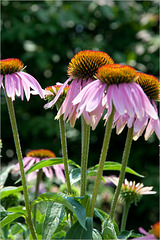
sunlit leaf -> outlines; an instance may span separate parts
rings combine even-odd
[[[120,171],[121,169],[121,164],[117,162],[113,162],[111,161],[109,162],[105,162],[103,170],[116,170]],[[130,168],[128,166],[126,169],[127,174],[128,173],[130,173],[140,177],[144,177],[145,176],[141,175]],[[98,164],[93,167],[89,169],[90,171],[94,170],[98,170],[99,164]]]

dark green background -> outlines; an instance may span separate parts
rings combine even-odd
[[[78,51],[86,49],[104,51],[110,55],[116,63],[126,64],[134,67],[138,70],[153,75],[157,77],[159,68],[158,55],[159,42],[158,27],[158,14],[159,8],[158,1],[75,1],[5,1],[1,1],[2,19],[2,59],[9,58],[18,58],[22,60],[27,67],[26,71],[34,76],[44,88],[57,82],[64,82],[67,78],[66,70],[70,60]],[[14,103],[23,153],[24,157],[28,150],[35,149],[44,148],[52,150],[57,156],[61,156],[58,122],[53,120],[57,110],[44,110],[42,106],[46,103],[37,96],[31,96],[30,102],[18,100],[18,97]],[[143,181],[146,186],[154,186],[154,190],[158,191],[158,141],[154,133],[146,143],[143,136],[137,141],[133,143],[129,162],[129,166],[140,173],[146,176],[144,180],[127,174],[129,180]],[[140,225],[147,230],[152,224],[158,220],[158,194],[144,197],[137,207],[132,207],[129,214],[128,229],[137,229]],[[4,95],[2,90],[1,98],[2,132],[3,149],[2,152],[2,166],[12,161],[16,160],[16,154]],[[80,162],[80,149],[81,143],[80,128],[81,124],[79,119],[72,130],[68,123],[67,127],[68,147],[69,157],[78,163]],[[98,161],[104,134],[103,119],[95,130],[91,132],[91,142],[89,160],[89,166],[93,166]],[[113,130],[108,157],[108,160],[120,162],[126,137],[126,128],[121,135],[117,136]]]

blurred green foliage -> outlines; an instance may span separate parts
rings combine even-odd
[[[2,18],[2,32],[1,39],[2,47],[1,51],[2,59],[9,58],[18,58],[22,60],[27,67],[26,71],[34,76],[44,88],[57,82],[64,82],[67,78],[66,70],[70,59],[78,52],[85,49],[98,50],[106,52],[113,58],[115,62],[129,65],[134,67],[140,71],[157,76],[159,67],[158,56],[158,50],[160,44],[158,30],[159,12],[158,14],[159,5],[158,1],[116,1],[112,0],[108,1],[102,0],[86,1],[13,1],[1,0]],[[22,148],[24,156],[28,150],[33,149],[45,148],[54,151],[57,156],[61,156],[61,148],[59,134],[58,122],[53,120],[57,109],[49,110],[43,110],[45,102],[37,96],[32,96],[29,102],[25,100],[22,102],[18,97],[14,103]],[[154,134],[146,143],[142,137],[137,141],[133,143],[129,162],[129,166],[139,173],[145,175],[144,184],[154,186],[154,190],[158,191],[158,141]],[[128,229],[137,229],[140,225],[147,229],[158,219],[158,194],[155,196],[149,196],[143,197],[138,207],[131,209],[128,224]],[[3,143],[2,156],[2,166],[16,159],[15,149],[3,91],[1,95],[2,129],[2,139]],[[79,163],[80,161],[80,152],[81,140],[80,131],[81,121],[78,120],[74,129],[67,124],[66,128],[67,130],[69,158]],[[89,166],[94,166],[98,161],[104,134],[104,123],[102,119],[96,130],[91,132],[91,140],[89,160]],[[108,157],[108,160],[120,162],[126,137],[126,130],[119,136],[115,135],[115,130],[113,130]],[[142,179],[136,178],[136,181],[142,181]],[[132,180],[133,176],[127,175]]]

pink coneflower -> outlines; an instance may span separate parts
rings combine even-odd
[[[0,67],[1,71],[0,80],[0,87],[1,87],[5,88],[7,96],[11,98],[13,102],[15,99],[15,95],[20,96],[21,96],[22,101],[24,98],[24,91],[27,99],[28,101],[30,98],[30,94],[32,93],[31,88],[35,91],[33,92],[39,94],[42,99],[43,97],[43,91],[41,87],[35,78],[29,74],[22,71],[24,69],[24,65],[19,59],[13,58],[8,58],[10,59],[5,59],[0,61]]]
[[[56,83],[56,85],[46,87],[44,93],[46,101],[47,99],[50,102],[55,98],[59,90],[62,85],[61,83]],[[63,90],[56,103],[57,108],[59,109],[66,97],[67,93],[69,89],[69,88],[68,84]]]
[[[137,140],[139,136],[141,136],[145,129],[146,129],[144,137],[145,137],[145,140],[149,140],[148,139],[154,131],[159,139],[160,139],[160,125],[159,118],[155,119],[150,116],[144,115],[144,117],[140,119],[141,118],[136,118],[136,116],[131,117],[127,114],[121,115],[117,113],[116,117],[115,118],[115,122],[117,134],[121,133],[126,124],[130,127],[133,123],[134,124],[134,128],[133,139]],[[155,110],[158,116],[158,113],[155,101],[159,101],[160,97],[160,87],[158,79],[154,76],[142,73],[138,73],[138,78],[136,82],[139,84],[149,99]]]
[[[156,191],[152,191],[153,187],[152,186],[148,187],[144,187],[144,184],[142,183],[137,183],[137,185],[135,181],[129,181],[126,179],[125,179],[123,184],[122,184],[120,196],[120,199],[123,201],[135,202],[135,203],[141,199],[142,195],[155,194],[156,194]],[[116,186],[118,186],[119,178],[115,176],[107,178]]]
[[[134,240],[155,240],[160,238],[160,221],[158,222],[156,222],[152,227],[152,229],[148,232],[147,232],[142,228],[140,226],[139,231],[140,233],[144,234],[144,236],[136,238],[131,239]]]
[[[55,158],[56,157],[54,153],[52,151],[44,149],[41,149],[37,150],[33,150],[27,153],[26,157],[24,157],[23,162],[25,171],[27,171],[32,165],[41,161],[42,160],[46,160],[51,158]],[[62,164],[58,164],[60,165],[54,165],[51,167],[43,167],[42,169],[46,177],[50,178],[51,181],[53,177],[53,173],[52,168],[54,169],[56,177],[62,181],[64,184],[65,182],[65,178],[64,174],[62,170],[64,170],[64,165]],[[30,180],[35,179],[37,175],[36,171],[34,171],[27,175],[27,179]],[[19,165],[19,163],[15,165],[14,171],[16,172],[20,170]]]
[[[97,79],[86,86],[78,95],[74,100],[72,104],[78,104],[77,108],[80,115],[85,111],[92,115],[102,115],[106,107],[108,109],[107,113],[104,118],[106,122],[112,111],[113,104],[115,106],[116,112],[115,116],[123,116],[127,115],[128,117],[141,120],[145,118],[151,117],[153,119],[157,120],[158,116],[156,111],[143,91],[139,84],[135,83],[138,78],[138,74],[134,68],[128,66],[117,64],[113,64],[109,65],[105,65],[99,68],[96,75]],[[129,127],[133,126],[131,123]]]
[[[92,82],[96,79],[95,78],[94,76],[96,72],[99,67],[105,64],[113,64],[114,62],[110,57],[109,55],[103,52],[98,51],[84,50],[85,51],[81,51],[72,58],[69,64],[68,71],[68,73],[69,77],[61,87],[58,92],[58,93],[54,99],[54,100],[45,105],[45,108],[49,108],[53,106],[57,101],[63,90],[71,80],[72,82],[68,90],[67,95],[61,107],[58,112],[56,118],[58,119],[63,113],[64,115],[64,120],[69,120],[72,127],[75,125],[75,122],[78,117],[77,112],[77,105],[73,105],[72,101],[74,100],[74,99],[86,85]],[[91,116],[85,111],[84,110],[83,115],[87,123],[90,124],[94,119],[92,120]]]

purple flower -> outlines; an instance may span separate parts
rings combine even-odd
[[[23,72],[22,72],[24,65],[19,59],[14,58],[10,58],[8,59],[1,60],[1,66],[0,85],[0,89],[1,87],[5,88],[8,97],[10,97],[14,102],[15,98],[15,95],[20,96],[21,96],[22,101],[24,98],[24,91],[28,101],[30,98],[30,94],[39,94],[41,98],[44,98],[43,90],[38,82],[34,77],[27,73]],[[33,92],[31,91],[31,87],[34,91]],[[3,81],[4,78],[4,83]]]
[[[37,150],[33,150],[27,153],[26,157],[24,157],[23,162],[25,171],[27,171],[32,165],[41,161],[42,160],[46,160],[51,158],[55,158],[56,157],[54,153],[52,151],[44,149],[41,149]],[[62,164],[57,164],[59,165],[54,165],[51,167],[43,167],[42,169],[46,177],[50,178],[51,181],[53,177],[53,173],[52,168],[54,169],[56,177],[59,179],[64,183],[65,183],[65,177],[63,172],[64,168],[64,165]],[[27,175],[27,180],[31,180],[36,178],[37,177],[37,173],[35,173],[39,170],[32,172],[31,173]],[[14,172],[16,172],[20,170],[19,163],[17,163],[14,169]]]
[[[103,113],[105,108],[107,109],[107,114],[103,117],[107,121],[112,111],[113,104],[116,110],[114,119],[115,121],[120,119],[123,124],[126,120],[129,128],[131,127],[134,121],[137,119],[144,122],[150,118],[154,120],[158,120],[158,115],[155,109],[146,95],[140,86],[140,85],[135,82],[138,77],[136,70],[131,67],[123,65],[116,64],[106,65],[99,68],[96,75],[97,79],[86,86],[78,95],[74,100],[73,104],[77,105],[78,116],[82,114],[85,110],[91,116],[96,116],[97,118],[96,123],[91,125],[94,130]]]
[[[61,95],[63,91],[69,82],[72,81],[69,87],[66,97],[57,114],[56,119],[57,119],[62,115],[64,114],[64,120],[70,121],[72,128],[75,124],[77,118],[79,117],[77,109],[78,105],[72,103],[76,96],[80,93],[82,89],[90,83],[94,81],[95,79],[94,75],[99,67],[105,64],[114,64],[113,60],[109,57],[109,55],[103,52],[98,51],[84,50],[85,51],[81,51],[72,58],[69,64],[68,71],[68,75],[70,76],[61,87],[58,92],[55,98],[44,106],[45,108],[49,108],[53,106],[57,101]],[[83,115],[87,123],[90,124],[96,120],[94,116],[90,116],[88,112],[84,110]]]

